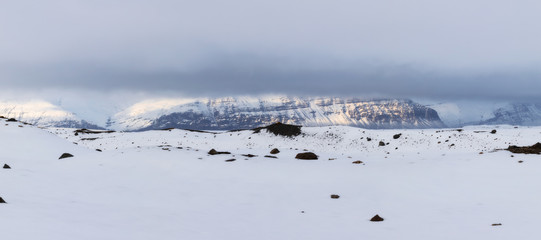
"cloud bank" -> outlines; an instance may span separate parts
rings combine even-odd
[[[538,1],[521,1],[485,0],[441,2],[423,0],[403,1],[393,0],[371,1],[304,1],[298,0],[256,1],[252,0],[206,1],[75,1],[71,0],[33,1],[22,0],[4,3],[0,11],[0,80],[4,88],[21,90],[64,89],[79,91],[114,92],[119,91],[178,93],[187,96],[220,96],[276,93],[298,95],[342,95],[456,99],[540,100],[541,78],[541,29],[536,26],[541,20],[538,10],[541,6]]]

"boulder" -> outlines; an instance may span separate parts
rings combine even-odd
[[[297,159],[304,160],[317,160],[318,158],[319,157],[315,154],[311,152],[303,152],[305,153],[301,153],[297,154],[295,158]]]
[[[208,153],[210,155],[226,154],[231,154],[230,152],[226,152],[216,151],[215,149],[211,149]]]
[[[271,150],[270,153],[271,154],[277,154],[281,152],[276,148],[275,148]]]
[[[8,164],[4,164],[3,169],[11,169],[11,168]]]

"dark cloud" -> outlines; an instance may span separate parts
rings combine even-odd
[[[519,4],[496,0],[454,1],[446,3],[426,0],[403,1],[393,0],[371,1],[300,1],[255,1],[251,0],[215,1],[90,1],[56,0],[44,2],[21,0],[3,4],[0,10],[0,80],[5,87],[23,89],[70,89],[107,92],[124,91],[175,92],[187,96],[215,96],[277,93],[303,95],[352,95],[426,98],[524,100],[541,99],[537,90],[541,88],[541,29],[536,26],[541,19],[538,13],[541,3],[534,1],[523,1]]]

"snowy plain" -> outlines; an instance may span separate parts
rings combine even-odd
[[[541,213],[541,156],[516,154],[501,150],[510,145],[531,145],[541,140],[541,127],[485,126],[466,127],[461,131],[453,129],[395,130],[370,130],[348,127],[324,127],[302,128],[303,134],[293,138],[249,131],[204,133],[182,130],[88,134],[74,134],[75,129],[43,128],[3,121],[0,127],[1,164],[9,164],[12,169],[0,169],[0,195],[8,204],[0,204],[0,227],[2,239],[217,239],[528,239],[539,239],[538,226]],[[296,153],[310,151],[319,155],[319,161],[295,160]],[[232,154],[212,156],[206,153],[212,148]],[[275,159],[265,157],[274,147],[280,150]],[[369,222],[376,213],[385,218],[384,222]],[[72,153],[74,158],[57,159],[62,153]],[[340,199],[330,199],[331,193],[340,195]],[[398,132],[402,134],[397,140],[392,138]],[[246,157],[241,154],[253,154],[257,157]],[[380,140],[388,144],[379,147]],[[359,159],[363,164],[351,164]]]

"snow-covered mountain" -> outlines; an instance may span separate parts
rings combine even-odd
[[[120,107],[114,104],[116,111],[104,103],[97,105],[89,103],[82,107],[72,106],[65,108],[64,104],[60,105],[44,101],[0,101],[0,116],[17,119],[43,127],[63,127],[124,130],[132,131],[171,128],[215,130],[248,129],[279,122],[307,126],[352,126],[372,129],[461,127],[467,125],[494,125],[498,124],[519,125],[541,125],[541,104],[525,103],[458,101],[460,102],[429,103],[420,101],[422,104],[410,100],[396,99],[385,99],[371,100],[351,98],[321,97],[306,98],[279,96],[252,97],[155,99],[143,101],[127,107]]]
[[[500,125],[504,124],[509,125],[536,126],[541,125],[541,104],[529,103],[492,102],[483,102],[463,101],[461,102],[428,104],[428,107],[435,109],[442,120],[448,127],[459,127],[467,125]]]
[[[9,118],[14,118],[21,121],[44,127],[60,127],[83,128],[101,128],[98,126],[90,123],[80,118],[75,114],[65,110],[60,107],[45,101],[36,101],[28,101],[22,102],[8,101],[0,102],[0,115]]]
[[[541,125],[541,104],[537,104],[515,103],[497,109],[493,112],[494,116],[486,120],[480,122],[480,124],[493,125],[500,124],[517,125],[530,126]]]
[[[394,99],[372,100],[336,98],[307,98],[275,96],[269,97],[256,98],[248,97],[208,99],[167,99],[141,102],[115,115],[112,119],[110,128],[121,130],[142,130],[172,128],[211,130],[224,130],[253,128],[277,122],[307,126],[352,126],[375,129],[396,128],[436,128],[445,126],[435,110],[409,100],[398,100]]]

